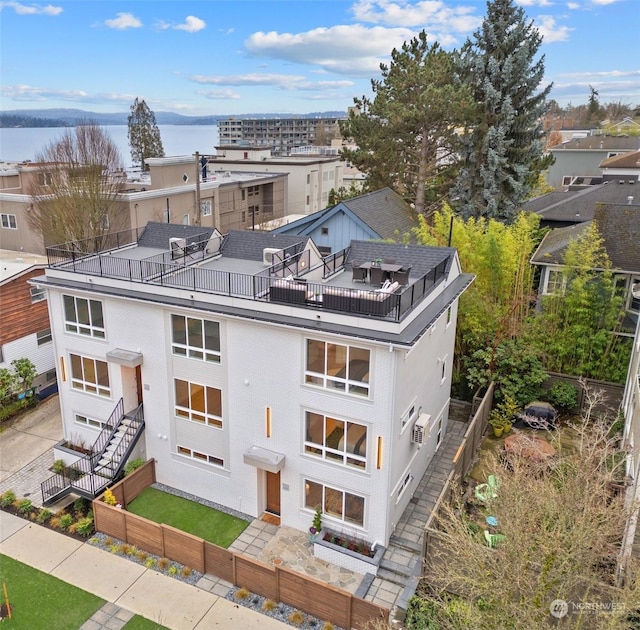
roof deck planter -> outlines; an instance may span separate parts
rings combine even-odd
[[[333,564],[363,575],[369,573],[376,575],[386,548],[381,545],[368,543],[344,534],[325,529],[322,537],[316,539],[313,543],[314,556]]]

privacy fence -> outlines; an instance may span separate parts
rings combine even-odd
[[[93,501],[95,525],[96,530],[160,557],[164,557],[203,573],[213,574],[235,585],[272,600],[290,605],[306,613],[344,628],[362,628],[372,619],[389,620],[389,610],[356,597],[350,593],[282,566],[272,566],[221,547],[170,526],[153,522],[126,511],[126,506],[147,487],[155,482],[155,460],[150,460],[111,488],[121,508],[108,505],[99,498]]]

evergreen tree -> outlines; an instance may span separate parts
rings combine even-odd
[[[453,54],[443,51],[438,44],[428,45],[426,33],[422,31],[418,36],[392,52],[390,65],[381,64],[382,80],[372,80],[373,102],[365,97],[353,99],[356,106],[350,113],[347,121],[341,121],[340,126],[343,137],[355,141],[356,149],[344,148],[340,155],[366,174],[365,189],[371,191],[388,186],[397,192],[421,214],[428,215],[453,181],[455,126],[461,123],[464,111],[471,101],[467,86],[454,84],[455,62]]]
[[[163,157],[165,155],[159,131],[153,111],[148,106],[144,100],[140,100],[136,98],[130,109],[131,113],[128,117],[128,136],[133,163],[141,166],[143,171],[149,170],[145,160],[151,157]]]
[[[460,79],[471,86],[478,108],[476,117],[469,120],[462,139],[462,165],[452,194],[456,208],[464,217],[483,216],[509,222],[515,218],[519,206],[538,179],[539,174],[551,163],[552,156],[544,157],[544,134],[542,118],[546,110],[546,98],[552,85],[539,89],[544,73],[544,57],[534,60],[543,38],[531,23],[526,22],[523,9],[515,6],[513,0],[490,0],[487,4],[487,15],[480,29],[465,44],[459,56]]]

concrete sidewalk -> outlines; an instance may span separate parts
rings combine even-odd
[[[280,630],[289,626],[281,622],[220,597],[195,586],[191,586],[120,557],[4,512],[0,510],[0,552],[21,562],[94,594],[113,605],[104,607],[82,626],[84,630],[113,629],[122,626],[135,613],[173,630],[205,630],[213,627],[249,630]],[[123,620],[120,626],[115,623],[117,619]]]

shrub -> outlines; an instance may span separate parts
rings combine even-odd
[[[192,570],[191,568],[187,566],[183,566],[180,573],[183,578],[187,578],[188,577],[192,574]]]
[[[129,475],[135,470],[140,467],[145,463],[145,459],[139,458],[130,461],[126,463],[124,472],[125,476]]]
[[[567,413],[576,407],[578,399],[578,391],[576,387],[564,381],[556,381],[546,394],[547,400],[562,413]]]
[[[80,514],[84,515],[88,507],[88,501],[84,498],[80,497],[75,500],[73,505],[73,509],[76,514]]]
[[[32,507],[32,501],[29,499],[23,499],[18,502],[18,509],[21,514],[26,514],[31,511]]]
[[[145,563],[148,558],[148,554],[144,551],[139,549],[136,553],[136,557],[140,562]]]
[[[145,562],[145,567],[149,569],[153,568],[156,564],[156,560],[152,557],[149,557]]]
[[[67,532],[73,534],[74,534],[77,532],[78,524],[79,523],[75,522],[68,527]]]
[[[262,606],[262,610],[269,612],[273,611],[277,606],[276,602],[272,600],[268,599],[263,602]]]
[[[249,590],[243,587],[239,589],[238,589],[235,594],[234,596],[236,599],[243,600],[248,598],[250,594]]]
[[[323,625],[323,630],[334,630],[334,626],[333,623],[329,622],[325,622]]]
[[[64,461],[61,459],[56,459],[52,467],[52,471],[57,474],[63,474],[65,470],[66,467]]]
[[[64,514],[64,515],[60,517],[59,522],[60,529],[65,530],[69,529],[72,524],[73,524],[74,520],[72,515],[70,514]]]
[[[52,512],[46,508],[42,508],[38,511],[37,516],[37,522],[42,524],[47,522],[52,516]]]
[[[288,617],[288,621],[296,626],[300,626],[305,620],[305,615],[301,612],[296,610],[290,613]]]
[[[157,562],[157,566],[162,570],[166,569],[169,565],[170,561],[166,558],[160,558]]]
[[[168,568],[168,574],[172,576],[174,576],[178,574],[178,568],[174,565],[173,565]]]
[[[127,543],[122,543],[120,546],[120,552],[124,555],[130,555],[131,550],[131,546]]]
[[[49,521],[49,525],[57,530],[60,526],[60,517],[56,516],[53,516]]]
[[[112,538],[107,536],[104,541],[105,546],[109,547],[114,544],[112,543],[114,542]]]
[[[105,503],[112,506],[116,506],[118,502],[115,496],[111,490],[111,489],[107,488],[105,491],[103,499]]]
[[[91,535],[94,531],[94,525],[93,518],[85,517],[78,520],[76,524],[76,529],[77,533],[84,537]]]
[[[1,495],[0,500],[0,506],[7,507],[11,505],[16,499],[16,493],[12,490],[7,490]]]
[[[439,630],[441,626],[440,624],[437,605],[434,600],[427,598],[422,598],[414,595],[409,602],[405,622],[408,629],[433,630]]]

